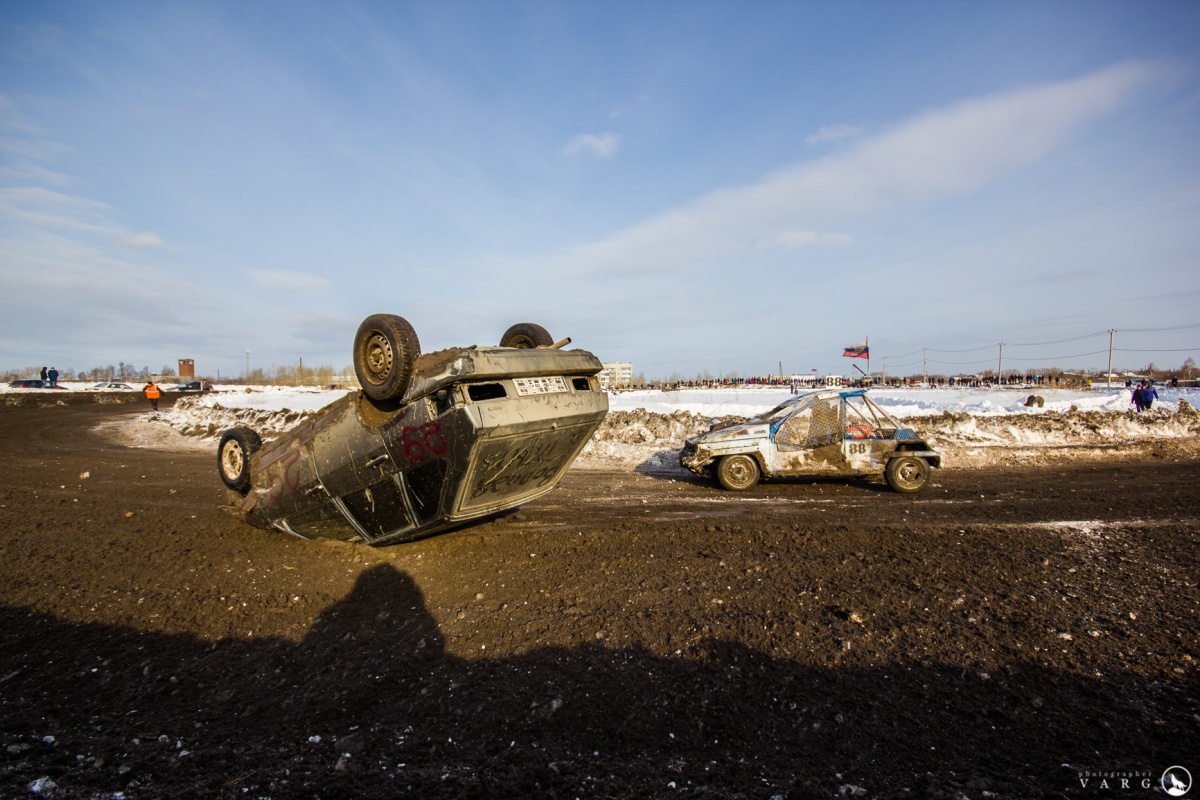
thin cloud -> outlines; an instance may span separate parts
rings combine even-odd
[[[259,287],[269,291],[276,291],[300,294],[309,294],[327,291],[332,285],[328,279],[319,276],[282,270],[251,270],[251,274],[254,281]]]
[[[784,249],[795,249],[803,247],[818,245],[845,246],[853,243],[853,237],[847,234],[825,232],[825,233],[803,230],[783,231],[771,239],[758,242],[755,249],[764,250],[777,248]]]
[[[107,217],[112,207],[89,199],[39,187],[13,187],[0,189],[0,219],[37,228],[83,231],[103,235],[112,235],[117,231]]]
[[[598,134],[581,134],[572,138],[564,149],[564,153],[570,156],[579,156],[584,155],[599,158],[609,158],[615,155],[619,148],[620,142],[619,136],[610,132],[605,132]]]
[[[161,248],[165,246],[163,240],[158,236],[152,233],[144,232],[129,236],[118,238],[118,243],[125,246],[139,249],[146,248]]]
[[[630,271],[685,270],[747,254],[761,242],[786,238],[787,231],[828,229],[865,216],[974,191],[1004,175],[1037,161],[1091,122],[1129,102],[1165,73],[1160,67],[1141,63],[1125,63],[1076,79],[970,100],[917,116],[860,143],[847,153],[782,169],[751,185],[721,189],[565,255],[565,267],[580,272],[610,272],[615,265]]]
[[[843,125],[825,126],[805,139],[807,145],[816,145],[861,136],[863,129],[858,127],[842,124]]]

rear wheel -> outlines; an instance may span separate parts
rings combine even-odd
[[[886,470],[886,479],[889,486],[898,492],[907,493],[917,492],[927,483],[929,475],[929,465],[925,460],[914,456],[900,456],[889,461]]]
[[[401,397],[406,390],[412,374],[413,366],[420,353],[420,345],[415,331],[404,317],[385,314],[376,314],[366,318],[359,327],[354,340],[353,361],[356,374],[365,394],[374,401],[385,401]]]
[[[218,449],[218,466],[221,477],[226,486],[243,494],[250,489],[250,458],[261,446],[262,440],[254,430],[246,427],[238,427],[225,432],[220,441]]]
[[[532,349],[538,347],[547,347],[554,344],[554,340],[545,328],[534,323],[525,322],[512,325],[500,339],[500,347],[510,347],[524,349]]]
[[[717,477],[722,486],[730,491],[739,491],[751,488],[760,480],[760,470],[754,458],[748,455],[738,454],[721,458],[717,470]]]

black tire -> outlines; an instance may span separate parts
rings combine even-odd
[[[260,436],[252,429],[245,427],[239,427],[225,431],[218,446],[218,468],[222,479],[226,486],[243,494],[247,493],[250,487],[250,458],[263,445]]]
[[[913,456],[900,456],[891,459],[888,463],[886,470],[886,479],[889,486],[897,492],[906,493],[915,493],[924,487],[928,481],[930,468],[928,464],[924,459]]]
[[[400,398],[407,389],[414,365],[420,354],[420,345],[415,330],[403,317],[385,314],[375,314],[366,318],[359,327],[354,339],[353,362],[357,378],[365,393],[371,400],[384,401]]]
[[[742,491],[752,487],[758,483],[761,473],[757,462],[752,456],[742,454],[721,457],[717,469],[717,479],[725,489],[732,491]]]
[[[509,347],[523,349],[532,349],[538,347],[546,347],[554,344],[554,340],[545,328],[534,323],[525,322],[512,325],[500,339],[500,347]]]

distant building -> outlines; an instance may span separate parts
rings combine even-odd
[[[195,376],[194,361],[193,359],[178,359],[178,374],[181,379],[194,380]]]
[[[602,364],[603,368],[598,375],[602,389],[607,390],[613,389],[628,389],[633,387],[633,364],[628,362]]]

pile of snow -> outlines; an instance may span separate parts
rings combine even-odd
[[[161,415],[162,420],[183,435],[204,438],[219,438],[226,429],[243,425],[255,429],[264,440],[271,439],[292,428],[324,407],[347,394],[348,390],[306,390],[252,387],[238,392],[226,392],[182,397],[172,408]]]
[[[1200,415],[1192,408],[1200,399],[1200,391],[1159,389],[1160,399],[1152,412],[1134,414],[1127,389],[1063,390],[965,389],[881,389],[870,392],[874,401],[929,440],[943,454],[946,467],[973,467],[1004,463],[1040,463],[1072,458],[1108,458],[1124,455],[1175,455],[1200,449]],[[716,420],[750,418],[790,398],[787,388],[743,388],[624,392],[610,395],[610,413],[577,461],[577,466],[678,470],[678,450],[687,438],[703,432]],[[210,449],[224,430],[243,425],[256,429],[264,439],[274,438],[348,393],[344,390],[254,388],[181,398],[172,409],[122,424],[121,440],[138,446],[196,449]],[[1043,406],[1025,404],[1031,393],[1043,398]]]

